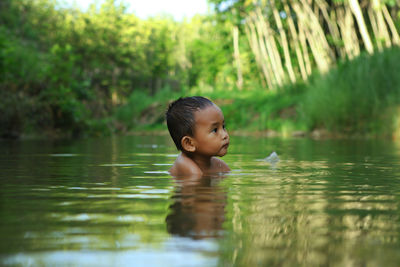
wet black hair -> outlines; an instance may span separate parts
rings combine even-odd
[[[181,143],[182,138],[187,135],[189,136],[193,136],[194,130],[195,121],[194,114],[196,111],[201,110],[214,104],[210,100],[204,97],[198,96],[194,96],[190,97],[182,97],[176,100],[170,104],[165,115],[168,129],[171,136],[178,150],[182,151],[183,149]]]

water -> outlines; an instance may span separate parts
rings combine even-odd
[[[250,137],[232,137],[229,154],[223,158],[233,170],[230,174],[193,181],[172,179],[167,171],[178,154],[168,136],[131,136],[73,141],[42,141],[0,142],[0,265],[13,266],[324,266],[400,266],[400,144],[389,141],[375,140],[320,141],[304,139],[285,140]],[[275,150],[279,157],[279,162],[270,163],[263,160]]]

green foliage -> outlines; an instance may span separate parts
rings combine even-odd
[[[0,106],[0,136],[17,136],[21,132],[25,125],[26,119],[29,116],[32,106],[30,95],[34,93],[42,81],[46,67],[42,63],[43,55],[39,53],[30,43],[22,44],[17,41],[13,36],[9,37],[9,31],[0,25],[0,67],[0,96],[2,100]],[[23,91],[18,89],[20,88],[27,88]]]
[[[204,89],[192,90],[190,93],[186,92],[172,92],[170,88],[165,88],[153,96],[142,91],[136,91],[129,96],[129,101],[124,105],[117,109],[115,116],[117,127],[123,125],[123,131],[146,129],[159,129],[166,130],[164,115],[169,103],[182,96],[201,95],[208,97],[221,107],[226,118],[226,124],[230,131],[259,131],[272,130],[278,133],[289,134],[296,130],[305,130],[303,123],[298,120],[296,105],[301,97],[303,91],[301,86],[284,88],[278,92],[273,94],[256,90],[249,91],[229,90],[217,90],[204,92]]]
[[[223,111],[226,118],[227,127],[233,131],[239,130],[250,131],[259,131],[272,130],[284,134],[292,132],[296,130],[305,130],[305,126],[299,119],[297,113],[297,105],[303,95],[304,86],[300,84],[299,85],[282,88],[278,91],[274,93],[269,92],[261,88],[253,88],[253,90],[242,91],[236,90],[219,90],[204,92],[204,90],[197,91],[192,91],[192,94],[201,94],[207,96],[218,104]]]
[[[400,104],[400,77],[397,72],[400,68],[400,48],[392,48],[373,55],[364,54],[352,61],[348,61],[344,62],[325,75],[318,75],[310,81],[304,101],[301,106],[303,117],[307,122],[310,128],[326,128],[335,131],[354,133],[356,132],[364,134],[382,132],[390,133],[392,115],[387,113],[394,106]]]
[[[222,79],[227,76],[232,76],[232,71],[225,72],[227,66],[232,62],[232,50],[230,44],[231,39],[229,36],[229,30],[226,24],[220,24],[218,28],[216,28],[212,20],[208,19],[202,19],[195,22],[202,24],[198,34],[203,38],[196,38],[190,43],[189,58],[192,66],[189,70],[189,86],[192,87],[201,84],[205,84],[218,86],[221,82],[221,75]]]
[[[164,114],[169,103],[178,98],[182,94],[179,92],[173,92],[168,86],[162,90],[158,91],[154,96],[144,91],[135,91],[130,95],[126,104],[116,109],[114,116],[115,117],[118,130],[125,131],[136,129],[162,128],[159,126],[164,124]]]
[[[205,16],[196,16],[191,21],[177,22],[168,17],[158,17],[142,20],[127,12],[125,6],[114,0],[107,0],[99,7],[94,6],[84,12],[76,8],[65,8],[56,0],[5,0],[0,2],[0,96],[3,100],[0,104],[0,136],[17,136],[27,134],[74,136],[85,134],[101,135],[140,129],[165,129],[164,112],[170,101],[185,95],[205,95],[216,101],[223,109],[230,129],[258,131],[272,130],[286,134],[296,130],[311,130],[317,128],[326,128],[336,131],[361,132],[365,133],[397,130],[400,126],[384,127],[382,122],[396,124],[395,114],[399,101],[399,79],[397,74],[400,49],[393,49],[371,56],[364,55],[352,62],[344,62],[324,76],[316,74],[305,84],[296,84],[272,93],[266,90],[253,54],[245,35],[241,33],[239,38],[241,69],[243,76],[243,90],[237,89],[237,71],[233,54],[232,25],[242,25],[241,17],[252,4],[247,1],[236,1],[227,6],[227,1],[212,1],[216,8],[231,7],[222,12]],[[292,50],[292,60],[297,61]]]
[[[3,102],[1,106],[4,116],[2,120],[2,135],[7,135],[7,131],[14,131],[18,134],[46,131],[70,135],[82,132],[101,132],[99,128],[103,125],[105,133],[110,131],[110,115],[117,114],[117,121],[128,123],[121,128],[130,128],[143,122],[131,122],[127,117],[140,111],[146,101],[138,105],[133,99],[145,94],[150,102],[155,100],[149,97],[166,92],[179,92],[188,86],[191,78],[194,85],[199,82],[192,77],[205,78],[206,83],[213,83],[221,68],[226,62],[229,52],[219,53],[224,47],[216,29],[208,22],[207,26],[203,26],[203,19],[199,17],[191,22],[177,23],[170,18],[160,17],[142,21],[131,14],[127,14],[124,6],[112,0],[104,2],[100,8],[92,6],[86,13],[74,8],[62,8],[57,1],[49,0],[30,1],[26,0],[7,1],[1,2],[0,17],[0,83],[3,94],[9,96],[9,101]],[[212,43],[205,49],[201,49],[200,39],[206,44],[215,38],[219,40]],[[10,106],[19,103],[18,110]],[[214,62],[215,56],[219,56],[219,60]],[[213,36],[207,36],[211,31]],[[208,69],[206,66],[213,63]]]

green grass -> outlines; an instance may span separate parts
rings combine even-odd
[[[311,132],[315,129],[325,129],[333,133],[348,135],[373,136],[387,136],[400,135],[400,48],[392,48],[372,55],[364,54],[354,60],[343,62],[323,75],[317,73],[312,76],[307,83],[300,83],[282,88],[273,93],[261,88],[253,88],[249,90],[227,89],[214,89],[208,86],[179,92],[174,92],[167,88],[152,96],[137,90],[130,97],[126,104],[117,109],[113,117],[114,123],[125,131],[150,130],[166,130],[164,119],[164,113],[169,103],[181,96],[201,95],[209,98],[222,108],[224,113],[228,129],[232,131],[245,131],[250,132],[271,130],[285,136],[289,136],[295,131]]]
[[[304,98],[299,105],[299,110],[301,110],[301,118],[306,124],[309,129],[320,128],[324,128],[334,132],[365,135],[386,135],[394,132],[393,121],[396,115],[396,108],[400,103],[400,48],[395,47],[372,55],[364,54],[354,60],[345,62],[332,69],[325,75],[319,75],[311,79],[307,87]]]
[[[123,132],[130,131],[153,130],[166,130],[164,115],[169,103],[181,96],[186,96],[201,95],[207,97],[216,103],[223,110],[226,120],[227,126],[230,130],[245,131],[251,132],[258,131],[272,130],[279,133],[288,134],[295,130],[305,130],[305,125],[298,121],[297,109],[296,105],[302,96],[303,88],[300,86],[283,89],[276,93],[272,93],[262,89],[258,90],[247,90],[240,91],[236,89],[228,90],[207,90],[207,91],[196,89],[185,92],[173,92],[167,88],[154,96],[139,91],[133,92],[126,104],[117,109],[114,116],[115,124],[121,128]]]
[[[342,62],[325,74],[314,74],[307,83],[300,83],[282,88],[273,93],[261,88],[254,88],[250,90],[224,89],[214,89],[210,87],[193,88],[185,92],[176,92],[166,89],[153,96],[137,91],[132,94],[127,104],[118,110],[115,117],[118,121],[124,124],[128,130],[156,129],[160,130],[166,128],[163,115],[169,103],[180,96],[197,95],[202,95],[211,99],[223,110],[228,128],[232,130],[253,132],[271,130],[288,137],[294,131],[306,131],[310,132],[316,129],[325,129],[333,133],[338,133],[347,135],[376,136],[400,135],[400,48],[392,48],[370,55],[364,54],[351,61]]]
[[[303,93],[303,89],[299,86],[293,87],[282,89],[276,92],[269,92],[263,89],[247,91],[239,91],[235,90],[222,93],[215,92],[209,96],[213,101],[220,105],[225,115],[228,127],[233,130],[248,131],[259,131],[272,130],[283,134],[291,132],[295,130],[306,130],[301,121],[298,120],[297,105]]]
[[[181,92],[174,92],[168,87],[161,90],[154,95],[151,95],[143,91],[135,90],[129,97],[127,102],[115,110],[113,117],[114,121],[114,125],[117,131],[125,132],[135,130],[160,130],[164,128],[164,114],[169,103],[180,96]]]

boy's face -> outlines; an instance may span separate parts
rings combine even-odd
[[[194,153],[206,156],[224,156],[227,152],[229,144],[229,136],[225,127],[225,123],[223,114],[219,107],[212,105],[205,108],[195,112],[195,127],[193,139],[195,144],[196,149]]]

